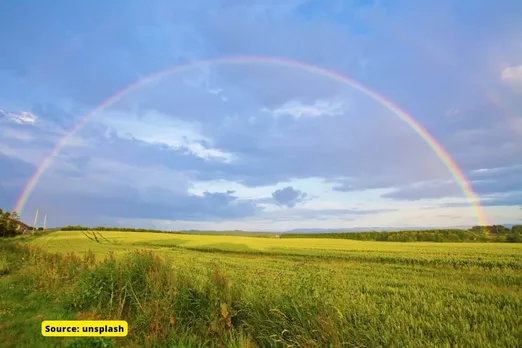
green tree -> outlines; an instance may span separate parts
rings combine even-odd
[[[0,208],[0,237],[11,237],[15,235],[20,232],[19,217],[16,212],[12,212],[4,211]]]
[[[520,225],[515,225],[511,227],[511,233],[517,234],[521,234],[522,236],[522,225],[518,224]]]

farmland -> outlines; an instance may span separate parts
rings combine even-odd
[[[129,337],[121,339],[106,339],[98,344],[125,346],[163,345],[176,346],[297,346],[312,347],[325,345],[363,347],[388,346],[414,347],[447,346],[485,346],[516,347],[522,340],[522,243],[480,243],[382,242],[321,238],[265,238],[259,237],[103,231],[96,239],[79,231],[59,231],[32,237],[18,237],[18,243],[0,242],[5,272],[0,278],[0,290],[5,295],[0,303],[0,346],[72,345],[95,341],[43,338],[38,334],[41,319],[87,318],[128,320],[130,328]]]

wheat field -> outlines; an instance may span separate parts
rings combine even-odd
[[[39,248],[43,251],[25,251],[29,263],[18,271],[28,279],[33,279],[32,289],[55,299],[57,293],[68,294],[57,301],[62,316],[88,312],[92,317],[128,320],[133,336],[107,342],[117,346],[148,345],[182,346],[317,347],[330,346],[375,347],[379,346],[410,347],[470,346],[481,347],[517,347],[522,341],[522,245],[498,243],[407,243],[322,239],[288,239],[236,236],[119,232],[102,232],[95,237],[77,231],[49,233],[24,242],[25,248]],[[135,301],[121,290],[130,283],[136,293]],[[106,305],[115,298],[121,299],[120,305]],[[42,252],[57,253],[53,256],[38,256]]]

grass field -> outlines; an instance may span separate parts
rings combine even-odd
[[[0,260],[0,290],[4,296],[0,301],[0,346],[97,346],[163,346],[298,347],[348,346],[355,347],[438,347],[442,346],[473,347],[519,347],[522,340],[522,244],[486,243],[405,243],[323,239],[289,239],[234,236],[117,232],[102,232],[98,243],[80,232],[54,232],[37,237],[21,238],[19,247],[3,242]],[[39,334],[41,319],[107,318],[128,320],[131,332],[127,338],[110,340],[71,340],[43,338]]]

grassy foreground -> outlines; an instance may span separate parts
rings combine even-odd
[[[400,347],[517,347],[522,340],[522,245],[497,243],[404,243],[317,239],[289,239],[118,232],[102,232],[98,243],[80,232],[55,232],[35,238],[19,238],[17,243],[0,242],[0,347],[62,346],[77,347],[143,346],[314,347],[332,346],[371,347],[387,346]],[[121,339],[67,339],[45,338],[39,334],[42,319],[121,319],[129,321],[130,335]]]

